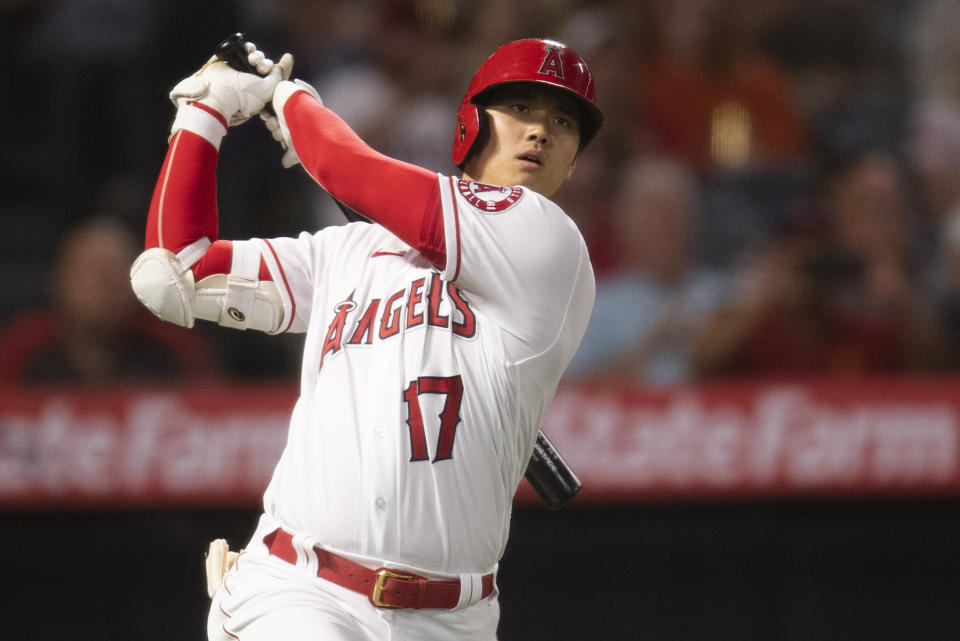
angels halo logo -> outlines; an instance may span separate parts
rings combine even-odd
[[[470,204],[482,211],[496,213],[504,211],[519,201],[523,194],[523,190],[519,187],[502,187],[469,181],[459,180],[459,191]]]

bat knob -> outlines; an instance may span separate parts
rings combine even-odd
[[[245,46],[246,42],[246,35],[240,31],[229,36],[220,43],[215,49],[214,54],[233,68],[239,71],[253,73],[257,73],[255,68],[249,63]]]

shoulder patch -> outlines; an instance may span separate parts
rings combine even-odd
[[[519,187],[505,187],[489,185],[472,181],[459,180],[459,190],[462,196],[472,205],[483,212],[494,213],[503,212],[518,202],[523,195],[523,190]]]

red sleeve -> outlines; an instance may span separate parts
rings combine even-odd
[[[197,281],[211,274],[231,272],[232,244],[228,241],[218,241],[218,220],[216,174],[218,151],[207,141],[193,132],[180,129],[172,139],[154,190],[148,215],[145,248],[161,247],[176,253],[200,238],[206,237],[214,243],[193,267],[194,276]],[[265,262],[261,260],[260,280],[272,280]]]
[[[198,135],[186,130],[179,130],[172,139],[154,190],[149,210],[146,234],[146,248],[161,247],[176,253],[196,240],[205,236],[212,241],[217,240],[218,222],[216,175],[218,152],[211,144]]]
[[[443,218],[438,175],[425,169],[384,156],[367,145],[334,113],[323,106],[307,93],[302,91],[294,94],[284,103],[283,112],[297,153],[304,168],[322,187],[341,202],[370,220],[385,227],[441,269],[445,268],[446,260]]]

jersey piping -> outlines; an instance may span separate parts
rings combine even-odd
[[[262,239],[270,251],[270,255],[265,258],[269,259],[269,267],[272,272],[275,264],[276,268],[276,273],[278,273],[284,286],[281,292],[284,298],[284,306],[289,309],[289,319],[285,327],[277,333],[283,333],[288,332],[293,323],[296,315],[296,302],[286,276],[285,272],[273,246],[267,239]]]

